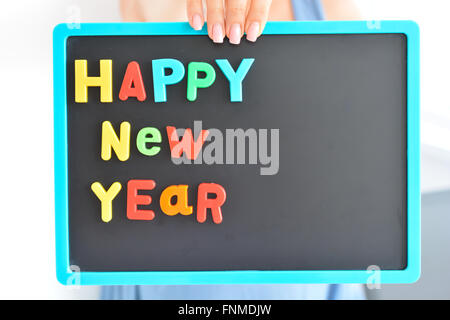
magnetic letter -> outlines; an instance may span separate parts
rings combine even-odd
[[[253,63],[255,59],[251,58],[246,58],[241,61],[241,63],[236,72],[233,69],[227,59],[217,59],[216,62],[223,73],[229,81],[230,85],[230,101],[235,102],[242,102],[242,82],[249,70]]]
[[[197,220],[200,224],[206,221],[207,209],[210,208],[211,210],[212,216],[214,223],[219,224],[222,222],[222,217],[221,206],[225,203],[226,197],[226,191],[221,185],[213,183],[201,183],[198,188],[197,214]],[[208,199],[208,194],[216,194],[216,198],[212,199]]]
[[[155,215],[153,210],[140,210],[136,207],[139,205],[147,205],[151,204],[152,200],[151,196],[147,195],[139,195],[137,190],[153,190],[156,184],[154,180],[129,180],[127,187],[127,218],[131,220],[154,220]]]
[[[155,102],[167,102],[166,90],[166,86],[178,83],[184,78],[185,70],[183,64],[179,61],[175,59],[158,59],[152,61],[153,82],[154,90],[154,98]],[[173,72],[169,75],[165,75],[165,69],[170,68]]]
[[[91,184],[91,189],[101,202],[101,217],[102,221],[107,222],[111,221],[112,217],[112,201],[117,195],[121,189],[121,184],[118,182],[114,182],[106,192],[100,182],[95,182]]]
[[[169,146],[171,150],[171,157],[176,158],[180,158],[183,152],[185,153],[188,159],[192,160],[196,159],[208,135],[208,130],[202,130],[199,136],[195,142],[193,136],[191,129],[187,128],[184,133],[183,137],[180,141],[176,131],[176,127],[168,126],[166,128],[169,142]]]
[[[153,156],[159,153],[162,147],[157,146],[153,146],[147,149],[147,143],[161,143],[162,139],[160,131],[156,128],[150,127],[145,127],[147,128],[142,128],[139,132],[137,136],[136,143],[138,150],[143,154],[149,156]]]
[[[80,103],[88,103],[88,87],[100,87],[100,102],[112,102],[112,60],[100,60],[100,77],[87,77],[87,60],[75,60],[75,102]]]
[[[130,133],[131,127],[130,123],[125,121],[121,123],[120,128],[120,141],[117,136],[110,122],[105,120],[102,124],[102,137],[101,154],[101,158],[106,161],[111,160],[111,149],[115,149],[114,150],[117,156],[120,161],[125,161],[129,158],[130,150]]]
[[[188,189],[188,185],[171,185],[165,189],[162,193],[160,197],[160,206],[162,211],[166,214],[170,216],[176,215],[176,214],[180,213],[183,215],[188,215],[192,214],[193,210],[192,206],[188,206],[188,195],[187,193]],[[173,197],[176,197],[176,202],[174,205],[171,201]]]
[[[130,97],[136,97],[140,101],[144,101],[146,98],[146,93],[141,73],[139,65],[136,61],[133,61],[128,64],[123,80],[119,94],[119,99],[123,101],[127,100]]]
[[[216,76],[215,70],[210,64],[203,62],[192,62],[188,65],[187,88],[187,99],[190,101],[195,101],[197,98],[197,88],[206,88],[210,86],[214,83]],[[205,72],[205,78],[198,78],[198,72]]]

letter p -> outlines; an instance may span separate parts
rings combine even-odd
[[[178,83],[183,79],[185,72],[184,65],[179,61],[175,59],[158,59],[152,61],[153,82],[154,90],[154,98],[155,102],[167,102],[166,86]],[[171,69],[172,73],[169,75],[165,75],[165,69]]]

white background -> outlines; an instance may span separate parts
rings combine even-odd
[[[53,168],[52,30],[57,23],[71,21],[79,12],[82,22],[111,22],[120,20],[118,2],[86,0],[72,1],[49,0],[45,1],[3,1],[0,13],[0,91],[1,95],[0,154],[0,204],[0,298],[98,298],[98,287],[86,287],[71,290],[59,284],[55,278]],[[448,36],[445,29],[450,5],[449,0],[357,0],[364,19],[412,19],[420,24],[422,36],[422,140],[423,144],[422,165],[422,188],[425,193],[450,188],[450,105],[448,96],[450,67],[448,62],[449,46]]]

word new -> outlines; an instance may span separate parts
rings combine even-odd
[[[108,59],[103,59],[99,61],[100,67],[100,76],[88,76],[87,60],[77,59],[75,63],[75,102],[80,103],[88,103],[88,87],[100,87],[100,101],[104,103],[109,103],[113,102],[113,96],[112,92],[113,84],[112,60]],[[152,61],[152,67],[154,98],[155,102],[167,102],[166,86],[173,85],[178,83],[185,77],[185,67],[179,60],[173,59],[158,59]],[[197,99],[197,92],[199,88],[208,88],[213,84],[216,78],[216,73],[214,68],[211,64],[204,62],[190,62],[188,65],[187,78],[187,100],[194,101]],[[242,82],[254,62],[254,58],[244,58],[235,72],[227,59],[215,59],[216,63],[229,82],[230,94],[230,101],[235,102],[242,102]],[[133,61],[128,64],[123,78],[119,95],[119,99],[124,101],[131,97],[133,97],[140,101],[145,101],[147,96],[146,91],[141,72],[139,62]],[[204,77],[198,77],[201,73]]]
[[[224,138],[220,130],[214,128],[203,130],[201,121],[194,121],[194,132],[199,132],[198,136],[195,140],[191,128],[183,129],[170,126],[166,127],[167,136],[171,153],[171,159],[174,164],[225,164],[234,164],[236,154],[237,164],[245,164],[247,153],[249,164],[257,164],[259,159],[260,164],[267,167],[260,168],[261,175],[273,175],[278,173],[279,165],[279,129],[259,129],[257,133],[255,129],[250,128],[246,130],[240,129],[226,129]],[[109,121],[104,121],[102,125],[101,142],[101,158],[108,162],[111,158],[113,149],[119,161],[127,161],[130,156],[131,123],[124,121],[120,124],[120,132],[118,136]],[[136,137],[136,147],[141,154],[151,157],[157,155],[161,150],[162,135],[160,130],[154,127],[145,127],[140,129]],[[270,134],[270,153],[268,140]],[[202,149],[206,142],[206,148]],[[246,150],[248,145],[248,152]]]

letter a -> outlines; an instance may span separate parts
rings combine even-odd
[[[162,211],[166,214],[170,216],[176,215],[176,214],[180,213],[183,215],[188,215],[192,214],[193,210],[192,206],[188,206],[188,195],[187,193],[188,189],[188,185],[171,185],[165,189],[162,193],[160,197],[160,206]],[[171,201],[173,197],[176,197],[176,202],[174,205]]]
[[[146,98],[146,93],[141,73],[139,65],[136,61],[133,61],[128,64],[123,80],[121,88],[119,94],[119,99],[123,101],[127,100],[130,97],[136,97],[140,101],[144,101]]]

